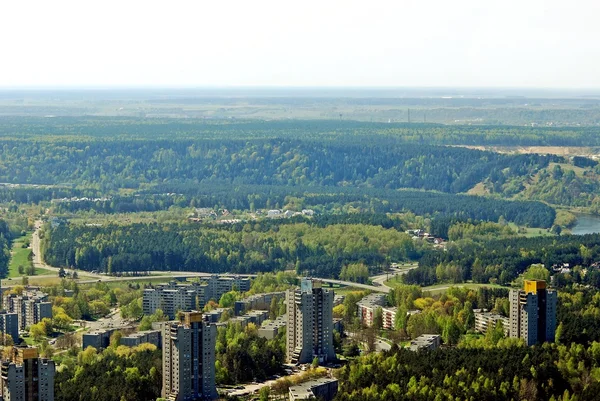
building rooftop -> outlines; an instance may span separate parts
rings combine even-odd
[[[293,399],[307,399],[314,398],[315,396],[312,390],[315,387],[322,385],[333,383],[338,381],[337,379],[325,378],[319,378],[321,379],[312,380],[289,388],[290,395],[293,395]]]
[[[382,306],[385,304],[385,300],[386,296],[382,294],[371,294],[362,298],[357,304],[358,306],[365,307],[370,307],[372,308],[378,306]]]

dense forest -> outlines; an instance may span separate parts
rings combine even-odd
[[[373,354],[359,359],[340,370],[341,388],[335,400],[341,401],[360,400],[432,400],[456,399],[499,400],[563,400],[596,400],[600,389],[600,343],[595,342],[588,347],[576,344],[568,345],[546,344],[534,347],[514,346],[486,348],[444,348],[433,351],[413,352],[393,346],[391,351],[380,354]]]
[[[552,156],[518,155],[511,156],[462,148],[406,144],[391,139],[374,137],[364,144],[340,140],[331,142],[290,139],[220,140],[115,139],[103,141],[78,139],[68,141],[60,140],[22,141],[6,140],[0,141],[0,182],[27,184],[75,184],[88,187],[109,189],[134,188],[153,183],[170,182],[186,182],[198,184],[214,179],[236,184],[248,184],[322,186],[363,186],[379,188],[414,188],[454,193],[467,191],[496,171],[504,171],[508,177],[533,173],[557,158]]]
[[[9,264],[11,256],[10,251],[13,235],[10,230],[9,226],[5,220],[0,220],[0,277],[5,277],[8,273]]]
[[[339,214],[349,210],[358,212],[352,215],[348,213],[349,222],[365,218],[360,216],[386,213],[409,212],[422,216],[497,221],[502,217],[507,221],[526,226],[548,228],[553,224],[556,215],[553,208],[541,202],[521,201],[513,201],[477,196],[449,194],[423,191],[351,188],[338,189],[328,188],[303,188],[279,186],[235,186],[227,184],[211,184],[200,187],[182,186],[162,186],[163,194],[137,194],[133,196],[115,196],[105,200],[83,200],[56,202],[52,210],[59,214],[69,214],[84,211],[93,211],[99,213],[132,213],[136,212],[166,210],[173,206],[178,207],[205,207],[212,208],[216,211],[220,208],[251,211],[276,208],[297,211],[307,208],[312,208],[323,214]]]
[[[382,200],[381,191],[401,189],[428,190],[454,194],[468,192],[507,198],[544,201],[552,204],[589,207],[593,211],[600,210],[600,199],[596,194],[600,186],[600,176],[596,162],[580,157],[570,160],[559,156],[528,154],[502,154],[448,145],[572,145],[591,146],[595,140],[591,128],[553,128],[486,126],[448,126],[433,124],[389,124],[342,121],[211,121],[164,119],[109,118],[57,118],[49,119],[6,117],[0,119],[0,182],[16,184],[51,185],[55,187],[0,187],[0,200],[33,203],[59,198],[121,196],[117,203],[61,205],[62,210],[91,208],[109,211],[146,211],[169,206],[169,201],[148,198],[132,201],[122,196],[125,190],[147,195],[182,194],[188,198],[175,202],[208,206],[229,203],[236,209],[245,204],[277,204],[285,188],[296,193],[328,190],[340,193],[348,191]],[[214,194],[229,192],[240,187],[252,200],[237,196],[234,201]],[[266,190],[272,196],[261,196]]]
[[[278,225],[271,230],[263,232],[254,231],[252,224],[212,227],[193,224],[144,224],[93,226],[63,224],[45,229],[41,244],[42,254],[46,262],[54,266],[72,267],[88,271],[97,270],[109,272],[159,270],[252,273],[290,269],[320,277],[337,277],[343,266],[353,262],[363,262],[373,267],[388,264],[390,260],[398,261],[418,258],[422,251],[409,235],[392,228],[387,229],[379,225],[347,224],[334,224],[322,227],[305,223]]]
[[[92,346],[78,353],[69,351],[68,355],[61,357],[61,368],[57,372],[55,379],[55,400],[60,401],[120,401],[124,399],[132,401],[141,401],[154,400],[160,396],[162,375],[161,352],[152,344],[143,344],[133,349],[125,346],[111,347],[99,353]]]
[[[536,237],[530,238],[514,237],[497,240],[475,241],[469,239],[455,242],[449,245],[445,251],[433,250],[425,252],[419,262],[419,267],[407,273],[404,277],[406,283],[425,285],[430,285],[440,281],[460,282],[471,280],[481,283],[489,283],[491,279],[503,284],[508,284],[531,265],[541,263],[549,270],[556,265],[561,266],[565,263],[572,267],[577,266],[589,267],[595,262],[600,261],[600,233],[580,236]],[[582,274],[581,283],[600,286],[600,277],[597,268],[592,268],[589,274]]]
[[[301,138],[305,140],[341,140],[345,142],[364,142],[366,138],[379,137],[390,138],[407,143],[445,145],[490,145],[513,146],[600,146],[596,127],[542,127],[499,125],[453,125],[414,123],[379,123],[342,120],[213,120],[162,118],[112,117],[56,117],[52,118],[4,116],[0,118],[0,137],[9,139],[14,138],[40,139],[45,138],[59,139],[112,140],[116,138],[159,139],[185,138],[199,140],[211,139],[222,140],[238,139],[249,140],[260,138]]]

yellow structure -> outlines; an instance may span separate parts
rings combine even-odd
[[[546,289],[546,282],[543,280],[524,280],[524,290],[526,294],[529,293],[537,294],[538,290],[542,290]]]
[[[182,321],[186,326],[190,327],[192,323],[197,323],[202,322],[202,312],[196,311],[192,311],[190,312],[183,312],[183,317]]]
[[[37,348],[28,348],[14,347],[15,357],[14,356],[15,363],[20,364],[22,365],[24,361],[38,358],[38,352]]]

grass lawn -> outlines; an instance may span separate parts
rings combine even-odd
[[[29,285],[38,286],[45,286],[56,285],[60,284],[61,280],[58,276],[57,274],[56,277],[43,277],[29,276]],[[21,283],[20,279],[13,279],[14,284],[19,284]]]
[[[467,283],[463,283],[453,284],[449,283],[447,284],[439,284],[431,286],[426,287],[422,287],[423,292],[428,292],[433,295],[435,294],[439,294],[444,292],[448,289],[452,287],[465,287],[471,289],[475,289],[484,287],[491,288],[501,288],[510,289],[511,287],[494,284]]]
[[[26,268],[33,266],[31,260],[29,259],[32,252],[31,248],[23,248],[22,245],[27,241],[31,241],[31,233],[29,233],[24,236],[18,238],[13,241],[13,245],[11,251],[11,259],[9,265],[9,272],[8,277],[11,278],[21,277],[23,274],[18,273],[18,268],[20,265]],[[41,268],[35,268],[35,275],[40,275],[53,274],[53,272],[49,270]]]

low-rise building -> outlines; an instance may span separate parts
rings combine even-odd
[[[385,305],[386,296],[382,294],[373,293],[364,297],[362,300],[357,303],[358,313],[358,317],[362,324],[370,327],[373,323],[373,320],[376,310],[380,308]]]
[[[221,318],[225,312],[230,312],[232,308],[217,308],[208,312],[204,312],[203,315],[206,320],[210,322],[215,323],[220,322]]]
[[[250,310],[256,309],[269,310],[271,305],[272,300],[275,298],[278,302],[285,299],[285,292],[273,292],[267,293],[253,295],[245,299],[235,302],[234,307],[234,314],[238,316],[243,314]]]
[[[283,315],[272,321],[271,320],[264,322],[262,326],[258,330],[258,335],[267,339],[275,339],[281,330],[287,327],[287,315]]]
[[[121,337],[120,341],[120,345],[123,345],[131,347],[138,346],[143,343],[149,343],[161,348],[162,341],[161,343],[162,334],[160,330],[147,330],[134,333],[127,336]]]
[[[95,330],[88,333],[84,333],[82,337],[82,348],[85,350],[89,345],[99,350],[103,349],[108,347],[110,343],[110,338],[113,333],[116,329],[98,329],[100,330]]]
[[[499,321],[503,324],[504,335],[507,337],[509,336],[510,328],[510,323],[508,318],[500,315],[488,312],[474,312],[475,318],[475,328],[478,332],[482,333],[486,333],[489,327],[494,328]]]
[[[329,401],[336,397],[338,390],[338,380],[330,378],[320,378],[320,379],[309,381],[289,388],[289,397],[290,401],[316,399]]]
[[[259,310],[253,310],[241,316],[237,316],[230,319],[227,323],[234,323],[232,324],[238,323],[244,328],[250,323],[255,324],[258,328],[264,321],[268,320],[269,315],[269,311]]]
[[[441,336],[436,334],[424,334],[411,341],[410,350],[415,351],[421,350],[423,349],[434,350],[440,347],[441,343]]]
[[[395,328],[396,315],[397,315],[398,308],[396,307],[382,307],[383,327],[384,329],[388,329],[390,330]]]

